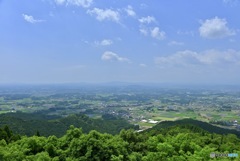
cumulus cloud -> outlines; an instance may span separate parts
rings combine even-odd
[[[156,27],[152,27],[150,24],[154,22],[156,23],[157,22],[155,18],[151,16],[146,16],[148,17],[143,17],[137,20],[140,22],[140,27],[139,29],[140,33],[144,35],[145,36],[151,36],[151,37],[159,40],[163,40],[165,38],[166,34],[165,32],[160,30],[160,28],[155,26]]]
[[[134,17],[135,15],[136,17],[136,14],[133,9],[132,6],[128,5],[126,9],[125,7],[125,11],[127,12],[128,16]]]
[[[229,29],[227,25],[227,21],[225,19],[221,19],[217,17],[216,17],[212,19],[208,19],[203,22],[201,22],[201,27],[200,25],[199,30],[200,36],[201,36],[205,38],[215,39],[216,38],[221,38],[233,35],[235,35],[235,32],[233,30]]]
[[[181,51],[169,56],[162,57],[158,57],[155,59],[155,63],[161,66],[170,66],[174,67],[175,66],[179,67],[180,66],[184,67],[195,66],[221,66],[225,67],[227,65],[240,65],[240,51],[230,50],[225,51],[209,50],[200,53],[188,50],[184,50],[186,51]]]
[[[146,16],[148,17],[143,17],[139,19],[139,22],[145,24],[143,23],[148,24],[149,24],[153,22],[156,22],[155,18],[151,16]]]
[[[91,10],[88,10],[87,13],[91,15],[95,15],[97,20],[101,21],[105,20],[109,20],[117,22],[119,22],[120,18],[120,14],[116,11],[109,9],[105,9],[95,8]]]
[[[153,38],[160,40],[162,40],[166,37],[166,33],[165,32],[160,30],[159,27],[150,28],[148,27],[141,27],[139,30],[141,34],[145,35],[143,36],[147,36],[149,35]]]
[[[154,27],[151,31],[151,36],[154,38],[161,40],[165,38],[165,32],[163,31],[159,31],[161,30],[157,27]]]
[[[109,39],[105,39],[101,41],[95,41],[95,44],[98,45],[104,46],[108,46],[114,43],[113,42],[113,41]]]
[[[64,4],[68,5],[72,5],[79,6],[86,8],[90,7],[93,2],[93,0],[54,0],[56,4],[60,5],[64,5]]]
[[[109,51],[105,51],[107,52],[104,52],[101,58],[102,60],[107,61],[113,61],[126,62],[130,63],[130,60],[126,58],[122,57],[121,57],[117,54],[113,52]]]
[[[34,17],[30,15],[22,14],[23,17],[25,21],[26,21],[30,23],[37,23],[45,21],[43,20],[35,19]]]

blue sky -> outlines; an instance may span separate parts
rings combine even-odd
[[[125,82],[185,83],[206,84],[240,84],[240,44],[240,0],[203,0],[199,1],[181,0],[95,0],[20,0],[0,0],[0,83],[51,83],[106,82],[116,81]]]

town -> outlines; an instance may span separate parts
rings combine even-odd
[[[35,86],[12,88],[7,88],[1,87],[0,100],[0,114],[5,113],[13,113],[19,111],[28,113],[41,112],[48,115],[55,115],[65,117],[70,114],[81,113],[86,115],[91,118],[112,117],[122,118],[133,124],[138,125],[141,130],[147,129],[162,121],[170,120],[171,121],[186,118],[190,118],[210,123],[214,125],[226,128],[240,130],[239,120],[240,112],[240,91],[235,89],[201,88],[174,88],[158,86],[157,87],[140,85],[136,86],[127,85],[125,86],[109,86],[105,87],[101,86],[74,86],[74,88],[71,86],[56,88],[53,86]]]

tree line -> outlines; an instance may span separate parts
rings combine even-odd
[[[79,161],[150,161],[155,161],[159,160],[170,161],[186,161],[184,160],[200,161],[211,160],[210,155],[211,152],[220,153],[235,153],[240,154],[240,140],[235,134],[226,134],[222,135],[208,132],[200,128],[193,125],[176,125],[163,129],[157,133],[155,128],[154,134],[151,130],[142,133],[138,133],[133,130],[121,130],[118,134],[114,135],[106,133],[102,133],[92,129],[89,133],[84,133],[81,128],[77,128],[72,125],[61,138],[54,135],[46,137],[37,133],[33,136],[21,136],[13,134],[7,126],[0,129],[0,160],[9,161]],[[218,157],[211,159],[214,160],[238,160],[239,158]]]

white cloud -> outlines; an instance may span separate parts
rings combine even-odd
[[[240,65],[240,51],[231,50],[223,51],[212,50],[208,50],[208,51],[203,52],[199,57],[200,62],[204,64],[213,65]]]
[[[42,22],[45,20],[41,20],[33,18],[33,16],[24,14],[22,14],[22,15],[24,19],[25,20],[30,23],[37,23]]]
[[[234,31],[229,29],[227,25],[227,21],[225,19],[221,19],[217,17],[216,17],[212,19],[208,19],[203,22],[201,22],[201,26],[199,28],[200,36],[204,37],[205,38],[211,38],[211,39],[227,37],[228,36],[235,35],[235,33]]]
[[[143,28],[140,28],[139,32],[140,30],[140,34],[141,33],[145,36],[149,35],[148,34],[148,30]]]
[[[125,11],[127,12],[128,16],[132,16],[132,17],[136,16],[136,14],[133,9],[132,6],[128,5],[126,9],[125,7]]]
[[[185,45],[183,44],[185,43],[176,41],[172,41],[167,44],[170,46],[180,46]]]
[[[160,30],[159,27],[155,27],[151,29],[151,28],[144,27],[146,28],[141,27],[139,30],[141,34],[145,35],[143,36],[147,36],[149,35],[153,38],[160,40],[162,40],[166,37],[166,33],[165,32]]]
[[[103,40],[99,42],[100,41],[95,41],[95,44],[98,45],[104,46],[108,46],[114,43],[113,42],[113,41],[109,39],[105,39]]]
[[[194,64],[198,62],[199,62],[197,58],[198,53],[191,51],[187,50],[185,51],[181,51],[169,56],[162,57],[158,57],[155,59],[155,63],[162,66],[176,66],[180,65],[184,66],[190,64]]]
[[[100,21],[107,20],[116,21],[114,22],[119,22],[120,18],[120,16],[118,12],[110,9],[105,9],[105,10],[103,9],[95,8],[91,10],[88,10],[87,13],[91,15],[96,15],[96,19]]]
[[[161,30],[157,27],[154,27],[151,31],[151,35],[152,37],[160,40],[164,39],[166,34],[165,33],[164,31],[159,31]]]
[[[142,23],[149,24],[153,22],[156,22],[155,18],[151,16],[146,16],[148,17],[143,17],[139,19],[139,22]]]
[[[166,34],[165,32],[160,30],[159,27],[155,27],[153,28],[149,27],[149,24],[155,22],[157,22],[155,18],[151,16],[146,16],[148,17],[143,17],[139,19],[138,19],[141,24],[140,25],[140,30],[139,28],[140,33],[144,35],[144,36],[148,36],[149,35],[153,38],[160,39],[158,40],[162,40],[164,39]]]
[[[101,58],[102,60],[107,61],[113,61],[126,62],[130,63],[130,60],[126,58],[122,57],[121,57],[117,54],[113,52],[109,51],[105,51],[107,52],[104,52]]]
[[[230,50],[225,51],[209,50],[200,53],[188,50],[184,50],[186,51],[181,51],[169,56],[162,57],[158,57],[155,59],[155,63],[163,67],[167,67],[169,66],[176,67],[183,66],[181,67],[198,66],[222,66],[223,68],[227,65],[240,65],[240,51]]]
[[[93,2],[93,0],[54,0],[56,4],[61,5],[65,5],[63,4],[69,5],[73,5],[80,6],[86,8],[90,7]]]

